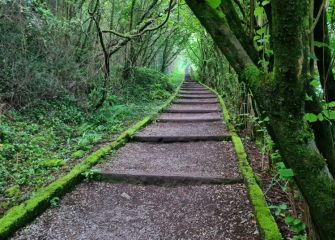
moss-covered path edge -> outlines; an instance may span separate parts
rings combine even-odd
[[[177,96],[182,83],[182,81],[175,91],[175,93],[154,113],[144,118],[125,131],[114,141],[102,147],[88,156],[80,163],[73,168],[69,173],[36,192],[31,198],[17,206],[15,206],[8,210],[4,216],[0,220],[0,239],[5,239],[11,236],[16,231],[33,220],[50,206],[50,200],[56,197],[60,197],[69,192],[79,183],[84,179],[83,173],[89,170],[101,160],[105,156],[109,154],[112,150],[116,150],[121,147],[138,131],[153,121],[159,113],[165,110],[173,101]]]
[[[283,239],[277,224],[270,211],[265,198],[264,194],[261,189],[256,180],[255,176],[251,167],[241,139],[236,132],[235,128],[231,121],[229,114],[224,101],[220,94],[216,91],[203,83],[199,83],[211,91],[218,97],[222,110],[224,119],[230,133],[234,147],[236,155],[239,161],[239,164],[248,192],[249,199],[254,210],[255,215],[259,228],[261,235],[264,240],[279,240]]]

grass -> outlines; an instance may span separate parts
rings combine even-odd
[[[97,112],[86,112],[73,103],[71,99],[51,101],[40,103],[34,108],[30,108],[18,110],[11,110],[0,117],[0,216],[4,214],[8,209],[30,198],[39,189],[46,186],[67,173],[90,152],[97,146],[113,140],[115,136],[143,117],[157,110],[173,93],[178,84],[182,79],[181,75],[175,74],[167,77],[156,72],[143,69],[139,69],[137,79],[130,87],[124,87],[121,91],[110,95],[105,105]]]

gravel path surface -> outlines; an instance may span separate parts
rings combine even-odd
[[[107,171],[119,173],[127,173],[132,174],[139,172],[142,174],[167,175],[171,175],[207,177],[223,177],[232,179],[241,178],[237,160],[234,153],[234,150],[230,142],[218,142],[210,141],[208,142],[174,143],[164,144],[129,143],[118,151],[109,161],[96,167]]]
[[[32,223],[14,236],[12,240],[77,240],[81,239],[94,240],[158,240],[162,239],[171,240],[175,239],[206,240],[217,240],[260,239],[247,197],[244,185],[239,184],[231,185],[210,185],[165,187],[132,185],[126,184],[113,184],[96,182],[82,184],[73,192],[65,196],[58,208],[48,210]]]

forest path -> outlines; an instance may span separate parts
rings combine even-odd
[[[103,163],[97,166],[101,173],[101,181],[81,184],[73,191],[63,198],[58,208],[48,210],[28,226],[17,233],[13,239],[157,239],[260,239],[250,204],[247,197],[247,191],[242,178],[229,134],[223,122],[220,106],[215,96],[201,85],[191,81],[187,76],[176,101],[159,119],[134,136],[132,140]]]

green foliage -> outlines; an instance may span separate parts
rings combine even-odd
[[[11,187],[6,190],[5,192],[6,196],[11,197],[9,198],[17,197],[21,195],[21,191],[19,186],[17,185],[12,187]]]
[[[281,204],[277,206],[278,205],[273,205],[269,206],[270,209],[274,209],[275,211],[275,215],[279,217],[280,216],[285,216],[285,214],[287,210],[288,209],[287,204],[283,203]]]
[[[272,163],[278,164],[277,163],[282,161],[281,155],[279,154],[278,149],[277,151],[273,151],[270,156]]]
[[[6,238],[9,236],[19,228],[23,226],[40,214],[46,208],[50,205],[50,199],[64,195],[68,191],[81,180],[84,172],[86,172],[94,166],[102,158],[108,154],[113,150],[115,150],[124,145],[126,141],[138,131],[154,119],[155,114],[146,117],[121,134],[116,140],[110,143],[91,154],[80,163],[70,170],[71,171],[64,176],[53,182],[45,188],[39,189],[30,199],[23,203],[10,209],[0,220],[0,238]],[[169,98],[169,99],[165,104],[158,109],[158,111],[162,111],[172,102],[176,95],[176,93]]]
[[[206,0],[207,4],[213,9],[215,9],[219,7],[221,3],[221,0]]]
[[[289,168],[286,168],[284,163],[282,162],[278,162],[276,165],[277,171],[280,179],[285,181],[289,180],[293,180],[292,179],[294,176],[293,170]]]
[[[0,117],[0,215],[10,207],[19,203],[28,198],[39,188],[45,186],[67,171],[82,157],[92,150],[94,146],[103,142],[112,140],[116,135],[135,121],[152,112],[156,111],[159,106],[170,97],[182,79],[181,75],[171,75],[171,77],[149,69],[141,69],[135,74],[138,78],[132,85],[126,86],[116,94],[111,94],[103,107],[95,112],[88,112],[78,106],[70,99],[47,101],[40,102],[36,108],[25,107],[18,111],[13,108]],[[22,194],[11,196],[5,193],[15,186],[22,190]]]
[[[71,156],[74,160],[75,159],[83,157],[85,155],[85,151],[81,150],[77,150],[79,151],[75,151],[73,154],[72,152]]]
[[[306,226],[305,225],[301,220],[296,218],[292,216],[287,216],[285,219],[285,224],[287,224],[289,226],[290,230],[296,234],[299,234],[305,231]]]
[[[312,113],[306,113],[304,117],[305,120],[309,122],[314,122],[318,121],[318,116]]]
[[[323,120],[330,121],[335,120],[335,102],[330,102],[326,103],[323,103],[321,112],[317,114],[311,113],[307,113],[304,115],[304,119],[308,122],[312,123],[318,121],[325,121]]]
[[[83,177],[84,175],[84,180],[87,182],[93,181],[98,176],[97,172],[92,170],[93,169],[90,169],[82,173]]]
[[[60,167],[64,165],[65,163],[65,161],[61,159],[52,159],[44,161],[41,164],[41,166],[48,168]]]
[[[50,199],[50,204],[51,208],[57,208],[58,207],[60,202],[60,198],[58,197],[52,197],[54,198]]]
[[[54,16],[48,7],[38,1],[10,1],[6,2],[0,2],[0,16],[6,16],[0,20],[0,46],[2,58],[0,62],[0,99],[15,105],[25,105],[39,99],[50,99],[68,96],[73,96],[72,92],[76,87],[75,83],[79,84],[84,82],[85,76],[84,72],[79,69],[79,65],[76,61],[75,56],[76,49],[74,32],[78,26],[78,22],[61,20]]]
[[[292,239],[300,240],[305,240],[306,238],[305,233],[306,227],[304,223],[299,219],[291,215],[288,210],[288,206],[284,203],[283,203],[279,205],[272,205],[268,208],[276,210],[275,211],[274,214],[275,212],[276,217],[284,219],[284,222],[292,232],[293,232],[294,236]]]

